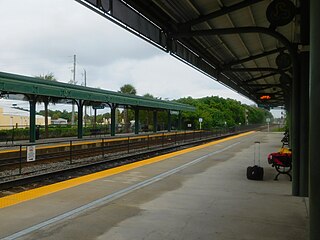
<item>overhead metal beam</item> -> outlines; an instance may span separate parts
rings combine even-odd
[[[237,65],[250,61],[254,60],[270,55],[283,51],[287,48],[283,47],[280,47],[282,48],[278,48],[268,51],[264,52],[260,54],[255,55],[242,59],[228,63],[223,66],[227,68],[235,65]]]
[[[283,71],[281,70],[276,68],[264,67],[259,67],[257,68],[230,68],[224,69],[221,71],[226,72],[258,72],[256,71],[264,72],[262,71],[273,72],[280,73]]]
[[[299,64],[297,56],[297,52],[293,45],[285,36],[278,32],[272,29],[264,27],[255,27],[253,26],[251,27],[226,28],[204,30],[197,30],[181,32],[174,33],[172,37],[177,39],[182,38],[190,38],[200,36],[211,36],[222,35],[243,34],[258,33],[265,34],[274,38],[278,40],[288,51],[290,55],[292,63],[293,75],[293,82],[298,81],[299,75]]]
[[[219,17],[232,12],[249,6],[262,1],[264,0],[245,0],[243,1],[238,3],[227,7],[222,7],[221,9],[200,17],[196,19],[190,21],[184,24],[184,26],[192,26],[209,20],[215,18]]]
[[[278,95],[283,96],[284,93],[281,89],[280,91],[274,92],[273,95]]]
[[[245,81],[244,81],[243,85],[244,84],[256,81],[262,79],[270,77],[281,73],[277,72],[272,72],[272,73],[259,76],[260,77],[253,78],[249,80]]]
[[[265,87],[256,89],[256,94],[258,92],[272,88],[276,87],[274,86],[267,86]],[[265,93],[268,94],[275,94],[271,92],[272,93]],[[279,87],[278,85],[277,87]]]
[[[294,59],[293,64],[295,64],[297,60],[296,51],[294,50],[292,45],[285,36],[271,29],[263,27],[259,27],[251,26],[250,27],[246,27],[226,28],[220,28],[205,30],[200,30],[184,31],[178,32],[173,34],[172,37],[177,38],[186,37],[191,38],[189,37],[204,36],[208,36],[213,35],[211,36],[220,35],[244,34],[255,33],[260,33],[268,35],[273,37],[281,42],[286,48]]]
[[[279,84],[247,84],[244,86],[253,87],[280,87],[283,85]]]

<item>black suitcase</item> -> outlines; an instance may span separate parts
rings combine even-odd
[[[264,170],[261,166],[260,168],[260,142],[255,142],[254,149],[254,166],[251,166],[247,167],[247,178],[251,180],[263,180]],[[258,157],[259,165],[256,165],[256,155],[258,155]],[[258,152],[257,154],[257,149],[255,148],[258,148]]]

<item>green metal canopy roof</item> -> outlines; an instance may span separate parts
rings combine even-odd
[[[306,28],[299,27],[307,21],[299,15],[299,10],[306,7],[305,1],[293,0],[183,0],[171,1],[167,0],[75,0],[113,22],[195,68],[207,75],[259,104],[265,103],[271,106],[284,105],[288,98],[293,79],[298,76],[296,65],[296,45],[304,41],[300,36],[306,36],[302,31]],[[269,99],[265,100],[266,95]]]
[[[43,80],[38,78],[25,76],[8,73],[0,72],[0,89],[1,93],[10,93],[30,95],[43,96],[55,97],[63,99],[77,99],[94,102],[109,103],[116,104],[120,106],[129,106],[145,108],[160,109],[183,111],[193,111],[196,109],[192,106],[175,102],[161,100],[142,97],[134,95],[125,94],[106,90],[75,85],[52,81]]]

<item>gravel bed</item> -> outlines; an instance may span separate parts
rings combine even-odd
[[[128,153],[126,151],[105,155],[104,159],[101,155],[92,157],[77,159],[73,159],[71,164],[69,160],[54,162],[40,162],[24,163],[20,175],[19,171],[19,167],[11,169],[4,170],[0,172],[0,184],[9,181],[21,179],[28,177],[36,176],[40,174],[44,174],[49,173],[65,170],[88,165],[95,163],[104,163],[104,162],[112,167],[121,165],[126,163],[129,160],[120,161],[120,164],[113,161],[119,158],[123,158],[127,157],[130,158],[134,158],[134,155],[141,154],[148,154],[148,151],[161,150],[161,147],[154,148],[150,148],[149,150],[143,149]]]
[[[0,181],[0,183],[7,181],[22,179],[28,177],[36,176],[40,174],[50,173],[61,170],[71,169],[75,167],[85,166],[89,167],[80,169],[77,169],[74,171],[66,173],[57,173],[54,177],[50,177],[44,178],[40,181],[6,189],[0,191],[0,197],[9,195],[31,189],[63,181],[77,177],[100,171],[131,163],[166,153],[186,148],[186,146],[176,146],[176,148],[168,150],[164,150],[160,148],[157,148],[158,152],[152,153],[148,153],[144,150],[135,152],[130,154],[125,153],[108,155],[107,158],[102,159],[102,156],[99,156],[76,160],[70,165],[70,161],[66,161],[55,163],[38,164],[40,166],[32,166],[28,167],[30,172],[26,174],[11,176],[3,177]],[[102,163],[92,166],[87,166],[91,163]],[[16,169],[14,170],[17,174],[19,170]],[[124,158],[121,160],[116,160],[120,158]],[[134,156],[138,154],[142,155]]]
[[[125,151],[109,154],[101,155],[79,159],[73,159],[71,164],[70,159],[63,161],[55,162],[41,161],[29,163],[24,163],[20,175],[19,171],[19,167],[13,169],[0,171],[0,184],[12,181],[12,182],[22,180],[29,178],[32,180],[27,183],[19,183],[19,186],[11,187],[8,189],[0,190],[0,197],[9,195],[31,189],[59,182],[96,172],[139,161],[144,159],[187,148],[204,143],[206,141],[212,140],[212,138],[202,139],[202,142],[184,141],[183,140],[182,145],[172,145],[170,144],[162,146],[158,146],[147,148],[138,149],[129,153]],[[39,177],[35,179],[38,175],[44,175]]]

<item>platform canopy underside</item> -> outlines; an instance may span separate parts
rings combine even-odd
[[[167,52],[216,80],[259,104],[270,106],[280,106],[284,105],[289,92],[293,76],[292,63],[294,57],[291,53],[296,50],[297,44],[300,40],[299,4],[297,1],[283,0],[272,1],[268,0],[180,0],[173,1],[167,0],[152,0],[148,1],[138,0],[76,0],[91,9],[142,38]]]

